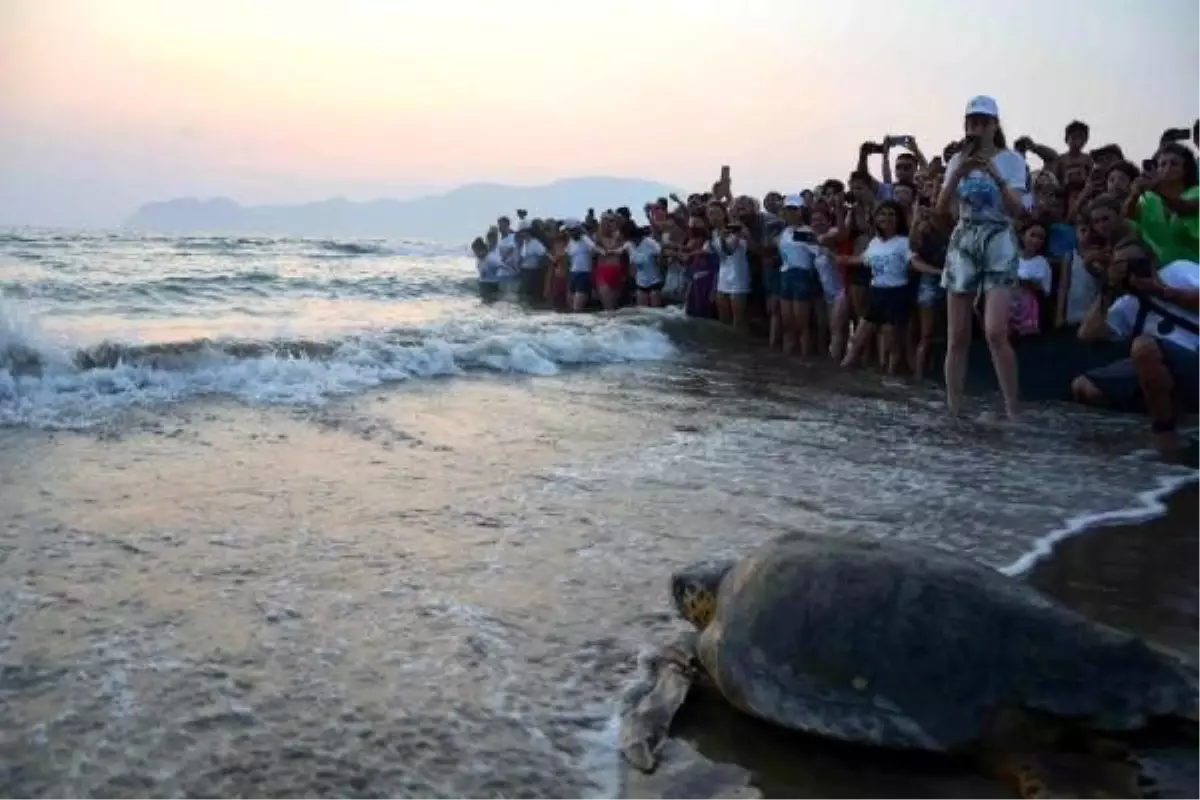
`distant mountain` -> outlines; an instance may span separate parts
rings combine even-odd
[[[643,203],[676,190],[672,187],[652,181],[599,177],[561,179],[548,185],[528,187],[487,183],[468,184],[443,194],[407,200],[383,199],[361,202],[338,198],[296,205],[243,206],[228,198],[199,199],[181,198],[144,204],[124,224],[132,230],[179,233],[205,232],[344,237],[389,237],[408,236],[457,242],[479,235],[503,213],[515,220],[515,209],[526,208],[533,217],[582,217],[588,208],[602,209],[628,206],[640,215]]]

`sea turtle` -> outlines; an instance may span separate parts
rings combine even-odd
[[[1021,797],[1061,796],[1063,771],[1087,775],[1081,790],[1099,796],[1129,796],[1136,787],[1137,770],[1117,757],[1122,737],[1158,718],[1178,719],[1194,747],[1197,715],[1196,670],[1133,636],[1092,621],[1061,606],[1024,583],[969,559],[926,546],[892,540],[789,534],[771,541],[739,561],[699,563],[671,575],[671,595],[678,612],[696,628],[646,659],[644,680],[624,695],[620,748],[631,765],[650,772],[657,764],[657,752],[694,679],[705,676],[736,709],[787,728],[847,742],[891,748],[970,753],[990,773],[1014,786]]]

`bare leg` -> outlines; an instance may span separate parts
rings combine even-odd
[[[886,370],[889,375],[894,376],[898,374],[903,356],[902,345],[900,341],[901,332],[905,329],[896,325],[883,325],[881,339],[883,343],[882,349],[885,356],[881,354],[881,360],[886,360]]]
[[[800,345],[801,354],[806,357],[812,355],[813,349],[813,339],[811,309],[811,303],[807,301],[797,301],[792,304],[793,308],[795,324]]]
[[[876,329],[875,325],[864,320],[860,322],[854,332],[852,341],[846,354],[841,364],[842,367],[848,367],[854,364],[875,335]]]
[[[718,292],[716,295],[716,306],[719,320],[724,324],[732,324],[732,313],[730,303],[731,296],[724,293]]]
[[[781,308],[782,304],[779,297],[767,297],[766,304],[769,320],[769,330],[768,343],[771,349],[781,344],[781,338],[786,335],[781,316]]]
[[[796,332],[793,308],[794,304],[790,301],[779,299],[777,303],[778,316],[772,318],[773,326],[777,318],[782,331],[782,349],[785,354],[790,354],[794,351],[796,343]]]
[[[830,323],[830,354],[833,359],[840,362],[844,355],[847,339],[850,311],[850,303],[847,293],[843,292],[835,301]]]
[[[919,309],[919,329],[918,340],[914,362],[914,371],[918,381],[923,380],[925,372],[928,366],[930,349],[931,349],[936,317],[935,309],[923,307]]]
[[[738,332],[743,334],[747,333],[746,306],[747,300],[747,296],[743,294],[739,294],[730,296],[731,315],[734,327]]]
[[[994,367],[1004,403],[1006,415],[1010,420],[1015,420],[1019,414],[1018,401],[1018,385],[1016,357],[1009,338],[1009,320],[1011,311],[1012,295],[1008,288],[996,288],[987,293],[985,303],[985,333],[992,356]]]
[[[947,347],[944,367],[948,409],[951,414],[957,414],[961,412],[962,399],[971,334],[971,322],[974,298],[972,294],[951,292],[947,297]]]

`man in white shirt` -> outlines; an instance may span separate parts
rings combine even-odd
[[[498,253],[507,270],[514,276],[518,273],[519,246],[509,218],[503,215],[498,219],[497,224],[499,234]]]
[[[520,281],[520,296],[527,303],[537,304],[543,299],[548,252],[542,244],[533,234],[532,228],[522,220],[516,236],[518,247],[518,257]]]
[[[1176,455],[1181,447],[1176,430],[1178,403],[1188,413],[1196,413],[1198,402],[1198,352],[1200,348],[1200,264],[1187,261],[1174,261],[1148,277],[1134,277],[1146,270],[1130,269],[1149,259],[1149,253],[1139,244],[1130,244],[1113,251],[1109,269],[1127,281],[1132,290],[1108,306],[1102,292],[1080,324],[1079,337],[1090,341],[1107,338],[1131,342],[1130,357],[1087,372],[1073,380],[1072,391],[1078,401],[1130,410],[1140,407],[1148,413],[1156,446],[1163,455]]]

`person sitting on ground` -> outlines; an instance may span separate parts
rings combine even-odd
[[[1151,179],[1141,178],[1134,181],[1123,208],[1124,215],[1134,222],[1143,239],[1161,264],[1183,259],[1191,261],[1200,260],[1200,190],[1196,155],[1185,145],[1171,142],[1161,148],[1155,158],[1155,174]]]
[[[1200,263],[1177,260],[1154,273],[1152,253],[1140,243],[1130,241],[1113,252],[1108,264],[1109,285],[1120,285],[1122,293],[1113,301],[1114,292],[1101,292],[1081,324],[1077,335],[1084,340],[1112,339],[1130,342],[1129,357],[1085,373],[1072,382],[1072,393],[1079,402],[1127,411],[1145,410],[1148,414],[1156,447],[1164,456],[1177,456],[1180,444],[1177,432],[1177,404],[1187,413],[1197,412],[1198,354],[1200,347]]]

